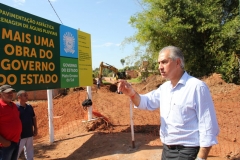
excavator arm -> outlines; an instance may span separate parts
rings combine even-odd
[[[120,73],[117,68],[116,68],[113,66],[103,62],[100,63],[99,72],[99,76],[97,77],[102,78],[103,69],[106,68],[114,72],[115,76],[114,76],[117,80],[118,78],[125,79],[126,78],[125,74]]]

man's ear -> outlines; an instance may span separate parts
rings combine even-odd
[[[178,58],[176,59],[177,65],[181,66],[181,62],[180,58]]]

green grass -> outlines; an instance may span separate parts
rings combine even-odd
[[[141,80],[138,78],[133,78],[129,80],[126,80],[130,83],[141,83]]]
[[[138,78],[133,78],[129,80],[126,80],[130,83],[141,83],[141,80]],[[102,82],[104,85],[108,85],[113,84],[107,81],[103,80],[102,80]]]
[[[102,82],[104,85],[108,85],[113,84],[104,80],[102,80]]]

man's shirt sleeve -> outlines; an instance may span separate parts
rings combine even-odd
[[[139,106],[136,106],[140,109],[145,110],[151,110],[151,111],[156,109],[160,107],[160,88],[157,89],[152,91],[146,94],[142,95],[140,95],[140,99],[141,98]]]
[[[197,86],[196,91],[196,109],[197,115],[199,122],[199,139],[200,147],[208,147],[218,143],[217,140],[217,136],[219,133],[219,128],[214,107],[213,101],[209,90],[207,86],[205,84],[203,85]]]

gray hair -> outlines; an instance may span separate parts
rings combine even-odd
[[[173,60],[174,61],[179,58],[181,62],[181,68],[184,69],[184,65],[185,65],[184,61],[184,57],[182,51],[181,52],[180,48],[173,46],[167,46],[160,50],[159,55],[167,50],[171,51],[170,52],[169,58]]]
[[[24,90],[20,90],[16,95],[17,97],[22,96],[20,95],[27,92]]]

